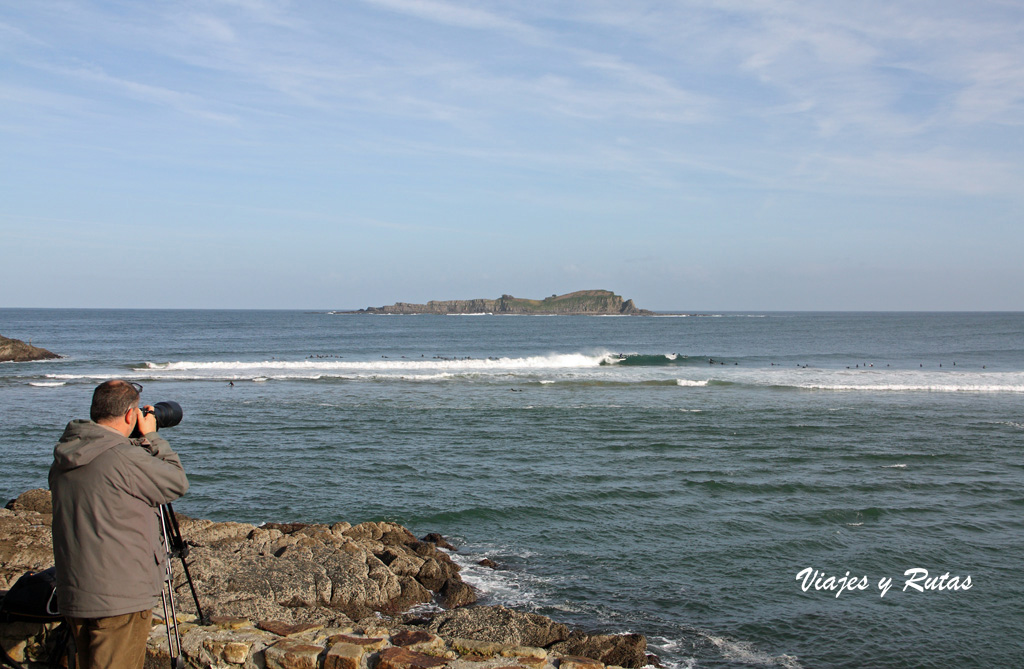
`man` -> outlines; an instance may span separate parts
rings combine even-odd
[[[94,389],[89,421],[70,421],[54,451],[49,481],[53,502],[53,547],[56,566],[59,608],[72,626],[78,650],[79,668],[142,668],[153,607],[158,603],[163,585],[165,552],[162,546],[157,506],[177,499],[187,491],[189,484],[178,456],[156,431],[156,416],[138,409],[140,385],[112,379]],[[130,438],[137,425],[143,438]]]

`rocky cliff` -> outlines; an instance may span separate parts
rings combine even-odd
[[[510,295],[504,295],[496,299],[483,299],[432,301],[425,304],[417,304],[400,302],[389,306],[370,307],[353,313],[382,314],[474,314],[489,313],[493,314],[546,315],[554,314],[569,315],[652,315],[650,311],[637,308],[631,299],[625,300],[611,291],[603,290],[584,290],[561,295],[556,295],[540,300],[517,298]]]
[[[62,357],[45,349],[39,348],[20,340],[0,336],[0,362],[21,362],[59,358]]]
[[[462,580],[442,537],[432,534],[419,540],[401,525],[385,522],[317,524],[251,524],[190,519],[179,515],[182,535],[190,546],[188,561],[205,619],[198,621],[193,600],[179,560],[173,560],[175,597],[186,667],[213,667],[341,669],[509,669],[603,669],[607,666],[640,667],[648,663],[645,638],[638,634],[587,634],[536,614],[518,612],[499,606],[472,606],[478,594]],[[24,572],[52,566],[51,507],[49,491],[33,489],[0,509],[0,589],[7,589]],[[35,664],[53,641],[53,627],[32,623],[0,623],[0,642],[13,658]],[[170,661],[167,632],[159,605],[148,643],[146,667],[166,667]],[[427,604],[415,613],[403,613],[418,604]]]

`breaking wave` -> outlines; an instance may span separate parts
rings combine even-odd
[[[739,358],[731,361],[679,354],[621,354],[597,351],[514,357],[381,356],[375,359],[310,358],[298,360],[187,360],[133,364],[121,375],[135,380],[294,382],[346,383],[353,382],[392,382],[502,384],[542,388],[671,387],[684,391],[742,388],[775,392],[1024,394],[1024,372],[962,371],[899,369],[781,368],[777,366],[765,367],[763,361]],[[109,371],[98,374],[49,374],[22,379],[28,384],[49,386],[109,378]]]

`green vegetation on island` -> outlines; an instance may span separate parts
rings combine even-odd
[[[425,304],[418,304],[399,302],[389,306],[372,307],[349,313],[370,314],[437,314],[442,315],[459,314],[580,315],[653,315],[651,311],[637,308],[631,299],[626,300],[611,291],[603,290],[584,290],[561,295],[555,295],[539,300],[514,297],[506,294],[496,299],[482,299],[430,301]]]

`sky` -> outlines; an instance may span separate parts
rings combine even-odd
[[[654,310],[1024,310],[1024,4],[1016,0],[806,0],[591,0],[528,2],[429,0],[178,0],[172,1],[0,0],[0,307],[353,309],[402,302],[515,295],[532,299],[584,289],[609,289]]]

